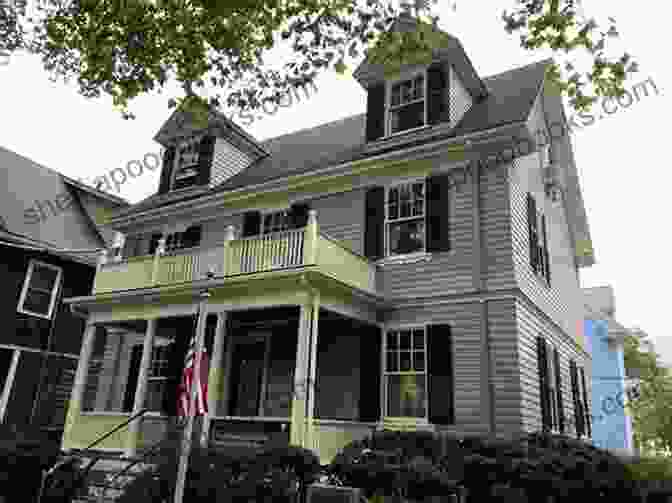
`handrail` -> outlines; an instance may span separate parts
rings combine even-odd
[[[126,421],[118,425],[107,433],[95,441],[84,449],[83,450],[85,451],[90,449],[104,440],[123,427],[127,426],[130,422],[150,411],[147,409],[142,409],[141,411],[127,419]],[[92,468],[103,456],[99,455],[91,460],[83,471],[83,476],[87,477]]]
[[[113,475],[109,480],[107,480],[105,485],[99,496],[99,502],[103,503],[108,489],[112,488],[114,482],[120,477],[129,471],[131,468],[144,461],[156,452],[162,444],[175,440],[170,436],[157,442],[138,458],[131,462],[121,470]]]

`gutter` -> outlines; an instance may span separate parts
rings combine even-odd
[[[298,175],[292,175],[228,191],[214,193],[203,197],[198,205],[194,205],[194,200],[185,201],[172,206],[171,213],[179,212],[183,207],[195,211],[206,209],[209,202],[215,202],[225,194],[229,196],[240,195],[250,197],[263,193],[273,192],[275,186],[280,185],[274,191],[286,191],[286,187],[280,184],[287,184],[294,181],[298,183],[303,179],[323,175],[341,176],[346,173],[337,172],[355,168],[359,165],[366,164],[377,161],[386,161],[416,153],[430,153],[448,146],[461,144],[484,137],[489,137],[500,134],[504,137],[503,131],[520,129],[521,126],[526,126],[526,120],[513,123],[486,130],[450,138],[442,141],[428,143],[418,146],[347,162]],[[109,219],[108,225],[122,227],[132,222],[137,224],[140,217],[166,217],[165,208],[161,207],[122,217]],[[468,147],[477,147],[480,143],[475,144],[471,143]]]

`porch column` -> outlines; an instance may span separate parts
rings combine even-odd
[[[219,401],[221,397],[222,370],[224,351],[224,345],[226,337],[226,328],[228,316],[228,312],[222,312],[217,314],[217,323],[215,337],[213,343],[212,357],[210,363],[207,398],[208,406],[208,414],[204,417],[204,421],[201,439],[201,447],[207,447],[209,441],[211,421],[212,416],[217,416]]]
[[[88,372],[89,363],[93,352],[96,330],[96,325],[89,321],[87,321],[78,364],[72,389],[71,396],[68,406],[67,416],[62,439],[62,449],[68,443],[71,431],[81,412],[81,406],[84,396]]]
[[[316,309],[319,309],[319,295],[313,295],[310,303],[300,305],[299,331],[297,341],[297,356],[296,360],[291,418],[290,439],[290,444],[312,449],[314,437],[313,430],[315,383],[315,358],[317,346],[317,316]]]
[[[316,385],[316,371],[318,332],[319,313],[320,301],[319,291],[313,292],[312,315],[312,320],[311,329],[309,335],[310,339],[309,346],[307,389],[307,410],[306,415],[307,421],[306,428],[305,447],[313,450],[317,452],[318,446],[315,432],[314,417]]]
[[[148,319],[145,335],[142,354],[134,400],[132,415],[138,414],[144,408],[146,397],[147,385],[153,350],[157,319]],[[143,420],[143,416],[133,420],[129,425],[127,437],[126,456],[130,457],[136,455],[138,441]]]

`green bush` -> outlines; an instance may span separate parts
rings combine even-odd
[[[51,467],[57,460],[60,452],[58,444],[50,441],[47,435],[35,428],[10,425],[0,425],[0,495],[19,501],[34,501],[38,493],[42,478],[42,471]]]
[[[515,439],[503,439],[484,436],[475,436],[459,439],[455,437],[421,432],[383,432],[375,432],[371,437],[349,444],[336,456],[329,469],[346,485],[362,488],[368,497],[375,494],[396,495],[418,500],[452,493],[458,485],[467,488],[472,502],[485,499],[506,501],[543,501],[551,494],[559,503],[582,497],[636,497],[637,487],[624,464],[614,455],[566,436],[536,433],[525,435]]]
[[[271,498],[279,503],[292,501],[297,492],[317,479],[320,467],[318,458],[310,451],[292,446],[275,446],[256,453],[245,451],[235,453],[218,451],[211,449],[195,448],[191,455],[185,488],[184,499],[190,503],[200,503],[225,501],[230,502],[247,502],[251,499]],[[129,484],[118,501],[120,503],[135,503],[139,501],[146,503],[162,503],[166,498],[170,498],[175,486],[178,459],[175,451],[163,452],[156,469],[146,471]]]

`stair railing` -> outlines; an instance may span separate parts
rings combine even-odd
[[[162,446],[174,440],[174,437],[169,436],[157,442],[137,458],[128,462],[130,463],[107,480],[105,485],[98,498],[99,503],[104,503],[107,492],[110,488],[114,488],[113,483],[119,478],[129,472],[131,468],[145,461],[152,456],[157,453]],[[183,428],[177,427],[181,430]]]
[[[91,449],[110,436],[114,433],[127,426],[132,421],[148,412],[150,409],[143,409],[109,431],[100,437],[83,449],[72,450],[75,452],[81,453]],[[68,456],[67,458],[58,462],[51,468],[42,475],[41,485],[38,497],[38,502],[40,502],[44,494],[46,480],[50,476],[60,467],[72,461],[74,456]],[[98,455],[88,463],[88,465],[81,471],[81,481],[84,482],[88,476],[91,469],[103,456]]]

